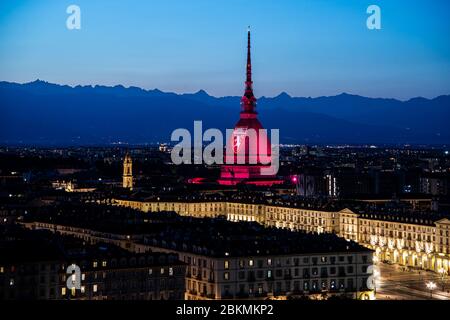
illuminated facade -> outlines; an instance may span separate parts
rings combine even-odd
[[[285,204],[261,204],[226,201],[200,201],[196,202],[170,201],[141,201],[114,199],[113,204],[133,208],[146,212],[174,211],[181,215],[200,217],[211,217],[226,216],[229,221],[254,221],[267,226],[312,232],[325,232],[334,233],[346,239],[353,240],[376,251],[376,255],[379,260],[411,267],[435,271],[442,270],[449,273],[450,249],[450,219],[435,219],[423,217],[404,216],[370,213],[356,213],[348,209],[337,211],[321,209],[298,207],[295,203]]]

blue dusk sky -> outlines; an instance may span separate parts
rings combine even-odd
[[[193,92],[203,89],[215,96],[242,95],[245,70],[247,25],[251,25],[252,33],[254,83],[256,96],[274,96],[284,91],[294,96],[310,96],[333,95],[345,92],[374,97],[389,97],[406,99],[417,96],[432,97],[450,93],[450,0],[287,0],[283,1],[253,0],[18,0],[0,2],[0,81],[28,82],[38,79],[61,84],[78,85],[92,84],[137,86],[149,89],[158,88],[164,91]],[[381,9],[382,30],[370,30],[366,27],[367,7],[376,3]],[[67,8],[71,3],[81,7],[81,30],[66,29]]]

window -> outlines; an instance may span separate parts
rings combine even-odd
[[[272,265],[272,259],[267,259],[267,263],[269,267],[270,266]]]
[[[227,260],[225,261],[224,262],[224,269],[228,270],[229,268],[229,261]]]
[[[254,264],[254,261],[253,260],[249,260],[249,265],[251,268]]]
[[[93,268],[97,268],[98,264],[97,261],[94,261],[93,264]]]
[[[305,281],[303,287],[305,291],[308,291],[309,289],[309,282]]]
[[[331,290],[335,290],[336,288],[336,280],[332,279],[334,280],[331,280],[330,284],[330,288]]]
[[[93,292],[96,293],[98,289],[97,285],[95,285],[97,284],[93,285]]]
[[[85,293],[85,286],[81,286],[81,293]]]
[[[107,261],[103,261],[102,263],[102,267],[106,267],[107,265]]]
[[[165,269],[163,268],[160,269],[160,274],[164,274],[165,273]]]
[[[61,290],[61,295],[64,295],[62,296],[66,295],[66,289],[64,286]]]
[[[230,276],[229,278],[229,272],[224,272],[224,280],[229,280]]]
[[[258,260],[257,263],[258,268],[262,268],[263,266],[263,260]]]

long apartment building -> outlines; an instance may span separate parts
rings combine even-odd
[[[165,200],[157,198],[149,200],[112,199],[112,204],[136,209],[146,212],[154,212],[173,211],[183,216],[202,217],[209,217],[226,216],[229,221],[254,221],[266,226],[320,233],[334,233],[346,239],[355,241],[366,247],[375,250],[377,259],[410,267],[449,273],[450,257],[450,221],[447,217],[433,213],[410,213],[390,211],[385,212],[374,210],[367,211],[336,208],[329,204],[325,205],[320,205],[304,202],[275,201],[271,203],[245,200],[201,199],[187,199]]]
[[[31,230],[47,230],[66,236],[76,237],[88,243],[108,242],[134,253],[162,252],[168,254],[175,254],[186,267],[185,280],[185,299],[192,300],[255,299],[292,299],[306,297],[317,299],[324,299],[331,296],[343,296],[356,299],[374,299],[374,292],[371,281],[373,258],[373,251],[360,245],[353,241],[348,242],[332,233],[315,234],[304,232],[292,232],[286,229],[276,228],[265,228],[259,223],[235,223],[221,219],[200,219],[170,215],[166,212],[159,214],[149,215],[147,222],[144,221],[138,234],[117,234],[121,229],[114,228],[100,232],[96,231],[97,221],[90,217],[90,222],[85,223],[84,216],[80,213],[77,227],[72,225],[71,219],[51,219],[47,216],[34,218],[21,224]]]

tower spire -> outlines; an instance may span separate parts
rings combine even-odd
[[[253,90],[252,72],[251,57],[251,40],[250,25],[248,28],[247,58],[246,73],[245,92],[242,98],[242,109],[241,114],[256,114],[255,108],[256,104],[256,98],[254,97]]]
[[[250,26],[248,26],[248,35],[247,54],[247,71],[246,86],[248,86],[252,87],[252,77],[251,58],[251,39]]]

